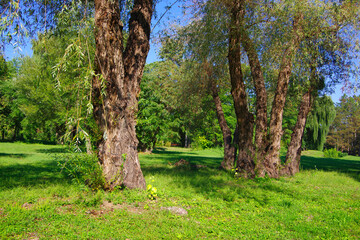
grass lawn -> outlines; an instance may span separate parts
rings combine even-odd
[[[200,151],[177,148],[159,149],[152,154],[140,154],[141,164],[147,183],[157,187],[158,195],[156,200],[148,199],[146,192],[131,190],[105,192],[101,191],[93,192],[73,182],[61,173],[56,161],[56,154],[66,152],[62,146],[15,143],[0,143],[0,239],[199,239],[203,238],[214,239],[360,239],[360,157],[349,156],[339,159],[324,159],[319,151],[307,151],[302,158],[302,171],[294,177],[275,179],[257,179],[251,180],[235,179],[228,173],[217,169],[222,159],[222,151],[217,149]],[[171,206],[187,211],[185,216],[173,212]],[[172,166],[181,159],[187,160],[190,164],[182,166]]]

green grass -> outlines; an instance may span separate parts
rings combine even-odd
[[[302,171],[294,177],[277,179],[236,180],[228,173],[217,169],[223,157],[220,149],[197,151],[178,148],[159,149],[152,154],[140,154],[142,168],[147,182],[158,188],[158,199],[149,201],[145,192],[128,190],[108,192],[92,192],[81,186],[75,184],[60,172],[53,155],[66,151],[60,146],[13,143],[0,143],[0,239],[195,239],[205,238],[212,239],[360,239],[360,158],[349,156],[339,159],[324,159],[320,152],[312,151],[305,152],[302,161]],[[187,216],[176,215],[162,208],[172,206],[180,207],[189,211]],[[176,167],[172,165],[181,159],[188,160],[189,165]]]

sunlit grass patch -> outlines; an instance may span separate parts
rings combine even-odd
[[[222,158],[222,149],[194,151],[180,148],[158,149],[152,154],[140,154],[141,166],[147,182],[157,189],[155,199],[149,199],[148,192],[128,189],[107,192],[100,190],[92,191],[76,184],[60,171],[53,154],[63,153],[63,147],[33,144],[0,143],[0,239],[182,239],[197,239],[201,238],[224,239],[358,239],[360,235],[360,190],[358,158],[348,156],[341,159],[330,160],[320,157],[317,152],[304,152],[302,171],[294,177],[275,179],[235,179],[231,173],[218,169]],[[186,214],[180,215],[167,209],[180,208]],[[190,164],[176,166],[173,164],[183,159]]]

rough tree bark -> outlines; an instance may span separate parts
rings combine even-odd
[[[302,39],[302,28],[301,24],[303,17],[302,13],[298,13],[294,18],[291,39],[282,57],[274,100],[272,106],[271,117],[269,127],[267,123],[267,99],[264,79],[258,55],[252,41],[246,32],[244,16],[245,14],[245,0],[236,0],[230,4],[231,13],[229,39],[229,64],[232,87],[232,92],[239,130],[239,155],[237,163],[237,167],[242,174],[249,177],[256,175],[260,177],[267,176],[276,178],[279,177],[281,164],[279,156],[282,131],[282,120],[287,90],[292,68],[292,64],[294,57]],[[241,52],[240,42],[243,47],[248,57],[256,94],[256,113],[255,138],[253,143],[254,117],[248,110],[247,105],[246,95],[241,68]]]
[[[282,57],[275,95],[273,102],[272,107],[270,122],[269,145],[268,152],[266,157],[265,166],[267,175],[275,178],[279,177],[279,171],[281,166],[281,162],[279,157],[282,132],[283,111],[284,109],[288,86],[289,80],[291,75],[292,67],[292,63],[301,41],[303,37],[302,34],[302,24],[303,14],[299,13],[294,19],[293,23],[293,27],[292,38]]]
[[[221,167],[226,170],[231,170],[234,166],[236,158],[237,150],[234,144],[231,130],[228,125],[226,121],[221,102],[219,95],[219,90],[216,82],[214,78],[214,72],[213,65],[205,59],[203,66],[204,72],[206,73],[209,85],[211,95],[213,99],[215,106],[216,113],[219,125],[222,132],[224,144],[224,158],[221,163]]]
[[[308,115],[312,108],[314,101],[315,96],[317,95],[317,91],[322,89],[323,87],[320,81],[323,81],[318,76],[316,72],[316,66],[315,68],[316,58],[313,59],[314,64],[311,68],[310,86],[307,91],[303,95],[299,107],[297,121],[293,129],[293,132],[291,136],[291,140],[287,150],[286,159],[284,165],[280,171],[282,175],[286,175],[290,176],[295,174],[299,171],[301,154],[302,148],[302,141],[307,119]]]
[[[247,55],[251,71],[252,80],[255,87],[256,97],[256,111],[255,134],[255,138],[254,142],[256,154],[256,160],[255,172],[260,176],[265,175],[265,166],[264,168],[265,154],[266,154],[265,149],[268,143],[267,138],[267,96],[262,68],[261,67],[260,61],[253,42],[250,38],[245,28],[245,22],[244,15],[242,15],[240,21],[239,27],[241,36],[241,43]],[[245,11],[243,8],[241,11]]]
[[[144,189],[146,185],[139,163],[137,149],[138,141],[136,137],[135,128],[136,123],[135,118],[142,74],[149,48],[150,25],[153,9],[153,0],[135,0],[133,6],[130,17],[129,24],[129,35],[125,51],[120,14],[119,1],[107,0],[95,0],[95,38],[96,44],[95,69],[97,76],[93,80],[93,94],[94,116],[99,127],[103,134],[102,140],[98,144],[98,156],[103,168],[103,172],[110,189],[121,185],[131,188],[139,188]]]
[[[281,170],[281,175],[293,175],[299,172],[300,161],[301,153],[301,149],[303,134],[305,129],[307,117],[312,107],[313,102],[313,98],[312,96],[313,92],[313,88],[310,88],[302,97],[299,109],[297,121],[293,130],[289,147],[288,148],[286,156],[286,160],[284,166]]]
[[[237,140],[239,143],[237,165],[237,171],[241,176],[248,177],[252,177],[256,174],[254,170],[255,166],[254,158],[255,156],[255,149],[252,142],[253,136],[254,117],[248,110],[247,98],[241,65],[241,34],[238,26],[241,24],[240,19],[243,18],[244,12],[243,5],[243,1],[236,0],[231,3],[230,31],[229,32],[229,52],[228,57],[231,83],[232,87],[231,91],[233,98],[238,127],[238,131],[239,135]]]
[[[223,135],[224,143],[224,158],[222,162],[221,161],[221,166],[223,169],[230,170],[234,167],[235,160],[236,154],[236,149],[233,143],[232,133],[226,121],[225,117],[221,103],[221,100],[218,93],[218,89],[215,82],[211,80],[211,91],[214,103],[215,103],[216,112],[219,124]]]

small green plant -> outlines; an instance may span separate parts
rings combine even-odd
[[[147,188],[148,198],[152,200],[155,200],[157,196],[157,189],[150,184],[146,186],[148,187]]]
[[[68,176],[75,182],[81,186],[86,186],[90,187],[90,189],[94,191],[105,188],[105,184],[106,182],[104,176],[103,176],[101,167],[95,154],[90,155],[82,153],[75,153],[71,154],[57,155],[58,164],[61,168],[62,173],[66,174]]]
[[[156,187],[155,187],[150,184],[148,184],[146,189],[147,191],[147,195],[150,200],[155,200],[157,197],[157,191]],[[151,176],[150,179],[151,182],[153,183],[155,181],[153,176]]]
[[[236,179],[238,179],[240,176],[238,169],[239,171],[239,169],[235,167],[233,167],[230,171],[231,176],[232,176]]]
[[[327,149],[323,151],[324,155],[324,157],[329,158],[338,158],[343,157],[343,156],[342,152],[338,151],[334,148],[330,149]]]

